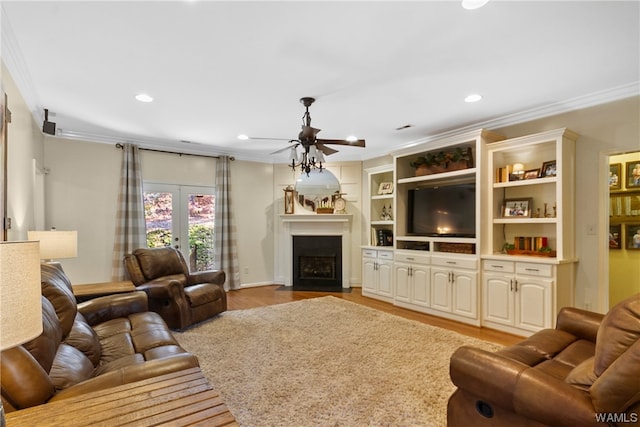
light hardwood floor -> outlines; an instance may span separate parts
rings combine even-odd
[[[486,328],[481,328],[409,310],[384,302],[363,296],[360,288],[354,288],[348,293],[324,292],[310,292],[279,290],[280,286],[274,285],[235,290],[228,292],[228,310],[238,310],[302,300],[310,298],[315,298],[329,295],[410,319],[434,326],[451,330],[469,336],[504,345],[511,345],[523,340],[521,337]]]

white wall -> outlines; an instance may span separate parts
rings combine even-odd
[[[42,168],[44,159],[43,136],[28,107],[3,62],[1,68],[1,78],[2,88],[7,95],[8,107],[11,112],[12,121],[8,126],[7,186],[8,185],[7,215],[12,221],[12,227],[8,232],[8,240],[26,240],[28,230],[33,230],[36,225],[36,205],[35,172],[33,167],[34,159],[38,167]]]

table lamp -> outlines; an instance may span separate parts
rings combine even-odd
[[[77,231],[64,231],[52,230],[50,231],[28,231],[28,240],[40,242],[40,259],[50,262],[54,259],[71,258],[77,257]]]
[[[9,349],[34,339],[42,333],[41,277],[39,243],[35,241],[23,241],[21,242],[0,242],[0,350]],[[0,401],[0,422],[2,426],[6,425],[3,408]]]

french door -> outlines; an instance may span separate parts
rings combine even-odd
[[[150,183],[144,183],[144,202],[147,246],[150,248],[171,246],[181,251],[191,271],[200,271],[214,269],[214,225],[215,203],[214,188]]]

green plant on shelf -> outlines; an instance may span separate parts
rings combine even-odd
[[[459,147],[452,151],[448,151],[430,152],[420,156],[413,162],[409,165],[414,168],[418,168],[421,166],[439,166],[448,167],[450,163],[453,163],[461,161],[465,161],[469,162],[472,160],[471,151],[469,148],[464,149]]]

